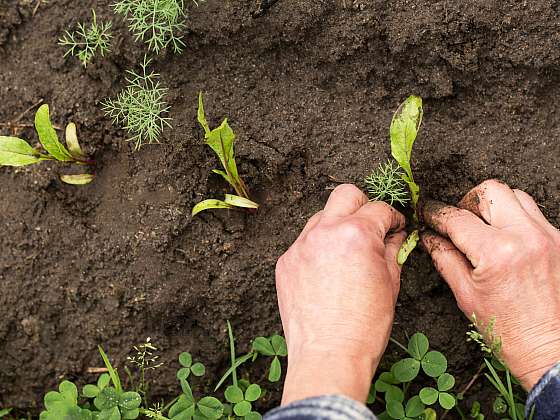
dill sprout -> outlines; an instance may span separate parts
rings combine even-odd
[[[184,9],[184,0],[119,0],[113,6],[115,12],[124,16],[128,19],[129,30],[134,34],[136,41],[141,40],[147,44],[149,49],[157,53],[162,49],[171,44],[176,53],[180,53],[185,45],[178,35],[186,26],[184,22],[186,15]]]
[[[141,72],[137,73],[128,69],[127,87],[119,93],[116,99],[109,99],[102,102],[102,108],[106,115],[112,119],[114,123],[121,125],[132,136],[127,140],[135,143],[135,150],[139,150],[143,144],[159,143],[159,138],[165,126],[171,127],[170,118],[162,115],[169,112],[170,108],[164,98],[168,89],[161,86],[157,79],[159,74],[146,71],[150,61],[145,56],[141,67]]]
[[[406,186],[406,184],[402,178],[402,172],[399,166],[390,161],[384,164],[380,164],[378,168],[371,173],[364,181],[371,200],[378,201],[383,201],[391,205],[397,203],[404,206],[409,200],[409,195]]]
[[[112,22],[105,22],[98,24],[95,11],[92,9],[93,20],[91,24],[88,28],[82,23],[78,23],[78,30],[74,32],[65,31],[64,37],[60,38],[58,44],[69,48],[63,57],[70,55],[76,56],[85,68],[89,64],[98,50],[102,57],[110,50],[110,41],[112,37],[111,32]]]

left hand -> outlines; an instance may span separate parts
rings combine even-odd
[[[396,260],[397,253],[406,236],[404,231],[405,217],[386,203],[370,201],[356,186],[346,184],[338,187],[332,192],[324,209],[311,218],[296,241],[278,261],[276,269],[276,279],[279,307],[288,346],[289,362],[283,397],[283,404],[308,397],[329,394],[341,394],[362,402],[366,399],[373,375],[389,339],[400,282],[401,269]]]

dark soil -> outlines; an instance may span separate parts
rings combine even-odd
[[[86,368],[102,365],[95,346],[102,344],[120,367],[133,346],[148,337],[161,346],[165,365],[152,387],[156,395],[169,396],[178,391],[174,373],[178,352],[188,350],[207,363],[211,373],[218,375],[227,364],[226,319],[231,319],[242,351],[253,337],[281,330],[274,289],[274,262],[297,236],[308,217],[322,207],[336,180],[357,182],[389,154],[388,127],[393,111],[409,93],[425,98],[425,124],[415,147],[415,172],[426,193],[439,200],[455,202],[480,181],[494,176],[533,195],[556,227],[560,224],[560,100],[560,3],[556,0],[511,1],[407,0],[277,0],[266,12],[253,0],[209,1],[191,9],[184,54],[163,53],[153,63],[168,88],[174,127],[165,131],[162,142],[133,153],[125,133],[113,127],[100,110],[98,101],[115,96],[124,84],[124,71],[139,64],[146,48],[133,41],[122,20],[112,14],[109,0],[52,0],[33,11],[37,0],[0,0],[0,122],[8,122],[40,99],[51,105],[53,120],[61,125],[74,120],[83,145],[98,161],[98,178],[85,188],[65,185],[58,180],[59,166],[47,163],[24,169],[0,168],[0,356],[0,407],[15,406],[36,414],[43,394],[63,378],[93,380]],[[481,359],[475,347],[465,342],[467,322],[457,308],[451,292],[435,272],[427,256],[418,249],[404,269],[394,335],[401,339],[417,330],[425,331],[434,347],[445,352],[461,386],[475,373]],[[226,115],[238,135],[239,168],[262,207],[255,216],[218,210],[191,219],[190,208],[204,197],[219,196],[227,186],[211,171],[218,163],[203,142],[196,120],[197,91],[205,91],[207,115],[214,125]],[[89,19],[92,6],[100,19],[113,19],[115,32],[113,53],[83,69],[77,59],[63,57],[64,49],[56,44],[63,31]],[[489,413],[492,393],[487,384],[473,390]],[[18,134],[37,141],[33,131],[26,128]],[[265,405],[271,406],[279,397],[276,392]],[[32,123],[33,111],[20,122]]]

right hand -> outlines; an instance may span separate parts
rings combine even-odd
[[[526,389],[530,390],[550,368],[560,361],[560,232],[547,221],[532,198],[523,191],[510,189],[507,185],[495,180],[489,180],[471,190],[456,207],[429,201],[423,209],[424,220],[438,233],[429,232],[422,234],[422,243],[430,254],[437,269],[450,286],[461,309],[470,320],[474,314],[481,324],[482,333],[490,320],[495,320],[494,333],[502,342],[501,358]]]

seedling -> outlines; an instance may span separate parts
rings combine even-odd
[[[372,199],[385,201],[392,205],[396,202],[402,204],[409,202],[413,212],[413,221],[416,226],[419,222],[418,211],[418,202],[420,194],[420,188],[414,180],[411,166],[412,148],[420,128],[423,114],[422,99],[416,96],[410,96],[399,106],[393,117],[390,128],[390,139],[392,156],[403,172],[397,170],[391,161],[381,166],[369,177],[365,181]],[[404,264],[408,256],[417,245],[419,238],[418,230],[416,227],[409,235],[398,254],[397,260],[400,265]],[[409,194],[403,194],[403,184],[395,181],[395,177],[399,176],[408,188]]]
[[[142,40],[147,44],[149,49],[157,53],[164,48],[171,45],[176,53],[180,53],[185,45],[178,34],[186,28],[184,21],[186,17],[184,10],[184,0],[119,0],[113,6],[115,12],[128,18],[129,29],[134,35],[136,41]]]
[[[114,123],[121,125],[131,136],[128,140],[135,144],[134,150],[138,150],[145,144],[159,143],[159,138],[165,126],[171,127],[171,118],[163,116],[168,113],[170,108],[164,98],[168,89],[161,86],[158,73],[147,71],[150,61],[145,55],[141,68],[141,72],[137,73],[131,70],[127,70],[127,87],[119,94],[115,100],[109,99],[102,102],[102,108],[106,115],[112,119]]]
[[[59,391],[51,391],[44,396],[45,411],[40,414],[40,420],[57,420],[69,418],[80,420],[90,420],[94,418],[112,419],[116,420],[125,419],[135,419],[139,417],[139,408],[142,400],[138,393],[131,391],[124,391],[118,373],[112,366],[103,349],[99,345],[99,351],[109,373],[101,374],[96,384],[89,384],[84,386],[81,396],[87,399],[93,399],[93,406],[89,405],[87,409],[78,405],[78,391],[75,384],[66,380],[59,385]]]
[[[213,172],[222,176],[233,188],[238,195],[225,194],[225,200],[209,199],[205,200],[196,204],[192,210],[192,217],[204,210],[220,208],[244,208],[254,211],[260,206],[250,199],[247,188],[245,184],[239,175],[235,159],[235,153],[234,149],[235,135],[228,122],[226,117],[220,126],[211,130],[205,116],[202,91],[200,92],[198,102],[198,121],[204,130],[205,134],[205,143],[215,152],[219,159],[224,170],[213,170]]]
[[[93,20],[91,24],[87,29],[83,23],[79,23],[77,31],[73,32],[65,31],[65,35],[59,39],[58,44],[69,48],[63,57],[70,55],[76,56],[85,68],[89,64],[98,51],[102,57],[110,50],[110,41],[112,37],[111,32],[112,22],[103,22],[98,25],[95,10],[92,9]]]
[[[159,356],[155,353],[159,350],[152,342],[150,337],[148,337],[145,342],[133,347],[136,353],[132,356],[127,356],[127,362],[137,368],[139,374],[139,378],[136,386],[136,390],[142,397],[144,403],[147,403],[148,397],[148,383],[146,380],[146,372],[149,370],[154,370],[164,365],[159,360]],[[131,382],[134,383],[133,375],[127,367],[124,368]]]
[[[92,165],[95,163],[86,157],[79,144],[77,137],[75,124],[69,123],[66,129],[66,147],[61,143],[55,130],[50,120],[49,111],[49,107],[45,104],[38,109],[35,116],[35,128],[38,134],[39,140],[44,149],[44,153],[32,147],[27,141],[17,137],[0,136],[0,166],[26,166],[49,160],[82,165]],[[84,174],[75,175],[63,175],[60,177],[62,181],[69,184],[80,185],[89,183],[93,180],[94,174]]]
[[[400,347],[405,350],[410,357],[406,357],[393,364],[389,372],[383,372],[375,382],[368,399],[370,403],[374,401],[377,393],[384,393],[384,398],[386,411],[379,416],[380,419],[398,419],[407,420],[423,418],[433,410],[426,410],[426,406],[432,405],[437,402],[444,409],[452,409],[457,402],[451,391],[455,383],[454,377],[447,372],[447,360],[442,353],[429,349],[429,341],[425,335],[418,332],[411,337],[407,347],[393,340]],[[411,384],[421,372],[436,381],[436,387],[423,387],[418,395],[407,396]]]
[[[225,399],[232,404],[232,411],[236,416],[243,417],[247,420],[261,419],[261,415],[252,409],[252,404],[259,399],[262,394],[262,391],[259,385],[255,384],[249,384],[244,390],[239,386],[231,385],[227,387],[224,393]]]
[[[269,338],[263,337],[258,337],[253,341],[252,348],[254,352],[265,356],[269,356],[273,358],[269,368],[268,380],[271,382],[276,382],[280,380],[282,371],[280,357],[287,357],[287,346],[284,337],[278,335],[274,335]]]

